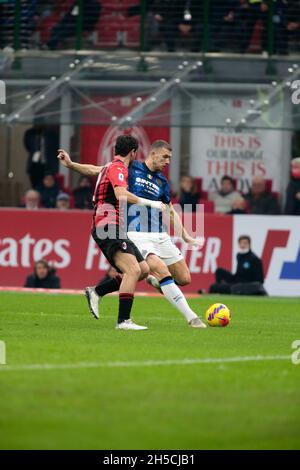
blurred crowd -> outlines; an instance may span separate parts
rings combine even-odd
[[[21,202],[21,206],[30,210],[34,210],[42,208],[49,209],[67,210],[72,209],[93,209],[92,201],[93,189],[92,187],[93,183],[88,177],[82,176],[79,181],[78,186],[73,190],[63,187],[60,183],[62,179],[59,176],[52,173],[46,173],[34,190],[33,188],[26,191]]]
[[[282,195],[277,192],[272,192],[272,182],[262,177],[257,177],[253,178],[248,192],[242,193],[236,189],[237,181],[230,176],[225,175],[221,178],[219,190],[213,191],[201,191],[202,181],[200,177],[195,179],[190,176],[182,176],[180,183],[180,189],[173,202],[179,204],[187,210],[187,203],[191,211],[195,212],[197,209],[197,204],[203,204],[205,212],[212,212],[220,214],[251,214],[274,215],[284,214],[289,215],[300,215],[300,158],[294,158],[291,162],[291,169],[290,181],[286,189],[285,202],[283,206],[282,201]]]
[[[57,150],[59,146],[59,131],[57,126],[42,125],[35,125],[24,133],[24,146],[28,155],[26,169],[32,187],[23,195],[22,205],[28,209],[49,208],[55,208],[61,210],[74,209],[92,209],[93,182],[87,177],[81,177],[76,188],[72,190],[64,185],[64,180],[63,176],[59,174],[59,168],[57,156]]]
[[[286,191],[285,205],[282,207],[280,194],[271,190],[270,181],[260,177],[253,178],[249,191],[244,194],[236,190],[236,180],[229,176],[224,175],[221,180],[219,191],[198,191],[195,180],[190,176],[182,176],[180,183],[180,188],[177,194],[173,194],[172,203],[180,205],[183,209],[193,212],[197,211],[197,204],[203,204],[205,212],[221,214],[252,214],[275,215],[283,214],[290,215],[300,215],[300,157],[291,161],[291,178]],[[55,208],[59,210],[80,209],[92,209],[93,182],[86,176],[81,177],[77,187],[72,190],[61,185],[61,175],[46,172],[41,181],[35,188],[27,190],[23,197],[22,206],[30,210],[42,208],[50,209]],[[198,183],[202,180],[197,178]]]
[[[269,9],[269,2],[265,0],[211,0],[208,15],[208,41],[204,48],[210,52],[229,51],[243,53],[248,52],[267,51],[268,28],[272,27],[274,32],[274,52],[280,54],[287,54],[290,44],[299,50],[300,32],[300,2],[296,0],[274,0],[272,13]],[[150,48],[153,35],[151,31],[155,31],[158,37],[158,41],[163,38],[168,51],[173,51],[180,42],[188,42],[192,51],[198,51],[203,49],[204,7],[204,0],[154,0],[148,3],[149,13],[149,42]]]
[[[257,176],[253,178],[248,192],[243,193],[237,190],[237,180],[225,174],[220,181],[220,187],[212,191],[203,191],[201,178],[193,178],[189,175],[183,175],[180,180],[179,191],[172,193],[172,202],[179,204],[183,208],[192,212],[197,211],[197,204],[203,204],[205,212],[224,214],[254,214],[275,215],[279,214],[300,215],[300,157],[291,160],[291,169],[290,181],[286,190],[284,208],[282,204],[283,196],[277,192],[272,191],[272,181]],[[35,125],[24,133],[24,145],[28,154],[27,167],[27,173],[32,187],[24,194],[21,205],[27,209],[33,210],[41,208],[62,210],[77,209],[93,209],[92,199],[94,183],[90,178],[83,176],[79,179],[77,187],[73,190],[65,186],[63,175],[59,174],[58,160],[56,156],[59,142],[59,135],[58,128],[51,126]]]
[[[290,52],[299,52],[300,42],[300,0],[274,0],[271,12],[269,0],[210,0],[207,13],[204,7],[204,0],[147,0],[145,16],[145,46],[148,51],[154,49],[172,51],[184,49],[195,51],[205,50],[213,52],[226,51],[243,53],[267,51],[270,46],[268,42],[268,30],[272,29],[274,33],[273,52],[281,55]],[[22,0],[20,15],[20,48],[39,47],[45,49],[54,49],[74,46],[78,30],[91,47],[108,46],[121,46],[130,47],[139,45],[139,29],[141,14],[141,3],[136,0],[84,0],[82,22],[78,22],[79,9],[77,0],[50,1],[42,0]],[[14,45],[16,30],[16,19],[15,0],[1,0],[0,5],[0,48],[10,47]],[[207,36],[203,33],[208,19]]]

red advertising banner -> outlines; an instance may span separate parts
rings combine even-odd
[[[60,279],[62,288],[82,289],[86,286],[95,284],[103,277],[108,267],[107,262],[90,235],[91,219],[92,212],[72,210],[65,212],[50,210],[29,211],[25,209],[0,209],[1,222],[0,231],[0,285],[22,287],[27,276],[33,272],[33,262],[45,257],[55,268]],[[214,280],[214,272],[218,265],[231,270],[232,260],[232,240],[233,220],[231,216],[212,215],[205,215],[205,244],[203,250],[187,250],[186,244],[180,240],[174,240],[184,255],[192,275],[192,283],[184,288],[185,292],[196,292],[201,288],[207,289]],[[144,281],[138,284],[138,291],[148,291],[152,289]]]

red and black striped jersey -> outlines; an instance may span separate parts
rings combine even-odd
[[[119,157],[115,157],[114,160],[103,167],[98,177],[93,197],[94,208],[93,225],[97,227],[109,224],[115,224],[119,225],[120,219],[120,208],[119,201],[115,198],[114,187],[119,186],[127,188],[128,184],[128,168]]]

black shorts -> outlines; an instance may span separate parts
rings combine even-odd
[[[115,264],[114,259],[115,254],[119,251],[126,253],[132,254],[136,259],[138,263],[144,261],[144,258],[136,246],[132,241],[127,238],[118,238],[118,228],[117,230],[115,239],[109,238],[102,239],[97,237],[97,231],[94,226],[91,233],[93,238],[109,263],[120,273],[122,272],[119,269]]]

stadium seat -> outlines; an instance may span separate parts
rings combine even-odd
[[[104,47],[117,47],[120,42],[120,24],[116,22],[112,21],[107,21],[101,20],[99,24],[99,28],[97,31],[97,36],[96,41],[97,45]]]
[[[266,179],[266,190],[276,197],[276,198],[280,205],[281,199],[281,194],[279,193],[280,192],[272,191],[272,187],[273,181],[270,179]]]
[[[208,191],[202,191],[200,192],[201,196],[201,199],[204,200],[208,200]]]
[[[171,199],[171,203],[174,205],[175,204],[179,204],[179,198],[177,197],[172,197]]]
[[[125,41],[125,45],[130,48],[131,47],[137,47],[139,46],[140,36],[140,18],[139,16],[135,16],[131,18],[128,18],[126,22]]]
[[[272,192],[272,180],[270,179],[266,179],[265,181],[266,185],[266,189],[268,192]]]
[[[258,20],[255,25],[253,31],[249,47],[249,52],[257,53],[261,52],[262,35],[263,31],[263,25],[261,20]]]
[[[64,175],[59,173],[58,172],[55,176],[55,179],[60,189],[63,190],[64,188]]]
[[[65,182],[64,175],[58,173],[55,175],[55,179],[59,187],[60,191],[65,193],[69,195],[70,196],[72,196],[72,191],[69,187],[65,186]]]
[[[203,204],[204,206],[204,212],[207,213],[214,213],[214,201],[212,201],[205,199],[200,198],[198,202],[199,204]]]
[[[195,179],[194,177],[194,181],[196,186],[196,190],[200,195],[202,192],[202,178],[196,177]]]
[[[74,2],[73,0],[65,0],[61,2],[55,2],[54,8],[49,15],[42,17],[38,20],[37,26],[37,30],[41,43],[44,44],[49,41],[53,27],[58,23]]]

